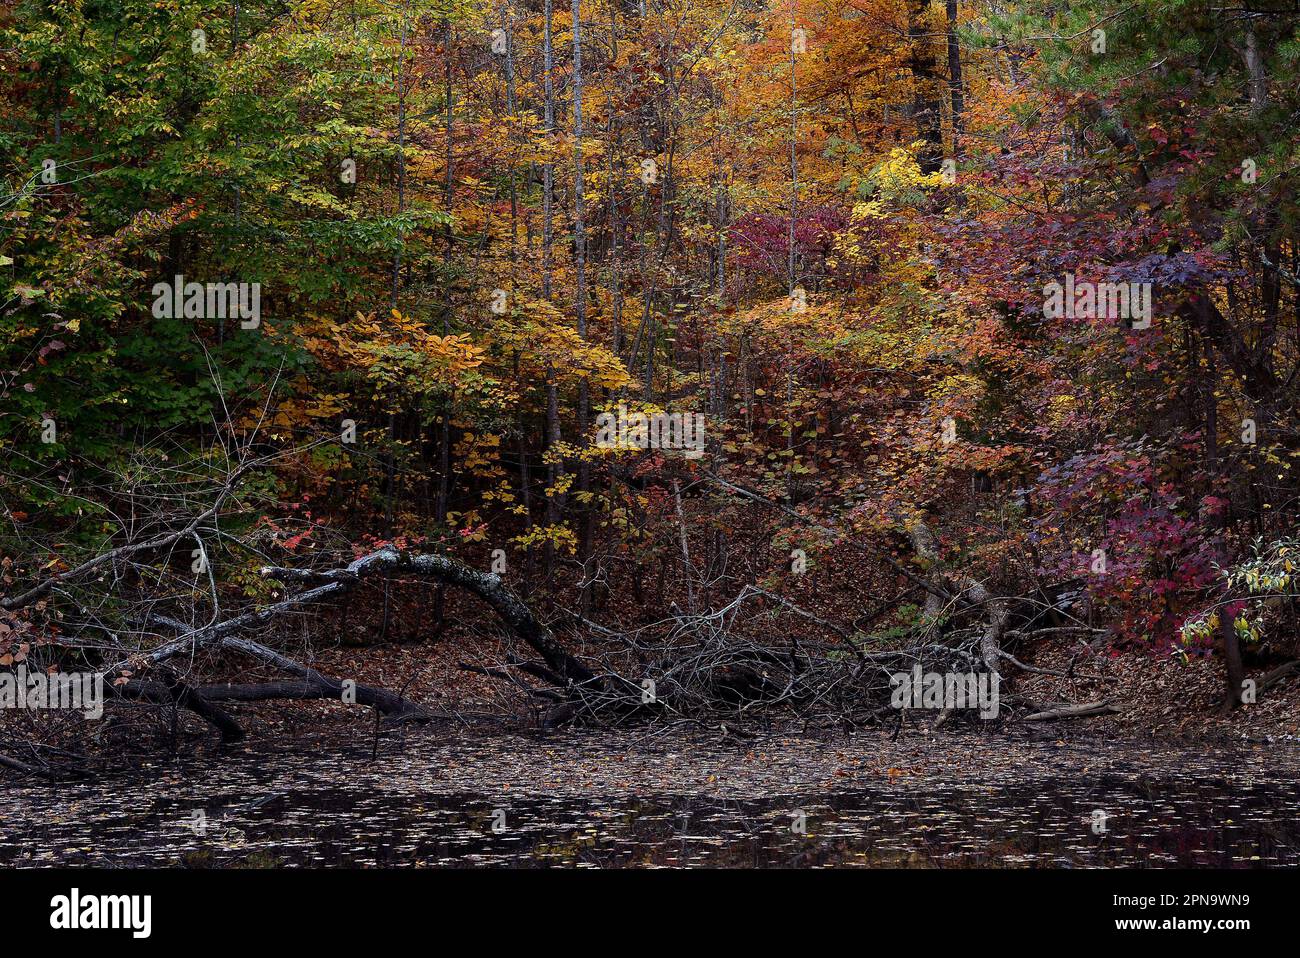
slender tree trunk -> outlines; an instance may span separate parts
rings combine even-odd
[[[795,9],[793,5],[791,9],[790,74],[790,92],[789,111],[790,127],[789,150],[789,165],[791,180],[788,231],[787,286],[792,305],[797,282],[796,269],[795,242],[799,184],[796,146],[797,140],[797,77],[794,32],[796,28]]]
[[[511,5],[507,2],[503,16],[503,27],[506,37],[506,54],[505,63],[507,115],[511,118],[512,124],[517,108],[517,101],[514,56],[513,13]],[[511,267],[510,280],[510,293],[512,302],[517,281],[518,255],[518,195],[516,177],[516,169],[512,154],[509,170],[509,190],[511,215],[510,256]]]
[[[554,165],[550,158],[550,148],[553,143],[555,127],[555,106],[553,80],[553,65],[552,0],[544,0],[543,72],[544,102],[544,130],[548,151],[547,159],[543,166],[543,214],[542,261],[543,265],[542,284],[543,297],[549,300],[552,294],[553,246]]]
[[[550,157],[555,131],[555,103],[553,79],[553,0],[545,0],[544,7],[543,79],[544,93],[544,128],[547,140],[548,156],[543,168],[543,266],[542,289],[544,299],[551,299],[553,288],[553,265],[554,165]],[[553,369],[548,361],[546,368],[547,422],[546,434],[549,448],[555,451],[562,439],[559,417],[558,391]],[[547,524],[554,527],[560,520],[560,496],[555,490],[564,469],[559,462],[550,462],[547,470],[550,493],[547,498]],[[545,548],[546,573],[548,578],[553,574],[555,553],[553,542],[548,542]]]
[[[403,6],[400,24],[399,53],[396,82],[398,114],[397,138],[396,176],[397,210],[399,217],[405,210],[406,172],[404,150],[406,126],[406,97],[405,70],[408,33],[407,28],[406,10]],[[396,415],[390,411],[387,416],[386,430],[388,446],[384,454],[385,478],[385,535],[392,539],[395,508],[395,465],[393,448],[396,438]],[[391,276],[390,307],[396,310],[399,299],[404,236],[395,246]],[[391,586],[385,581],[383,592],[383,606],[379,638],[380,643],[387,640],[391,623]]]
[[[451,217],[454,211],[454,92],[452,80],[452,45],[453,37],[451,24],[448,20],[445,25],[445,62],[444,85],[445,109],[445,162],[444,209],[447,219],[444,229],[445,250],[444,263],[450,276],[454,254],[454,240]],[[435,515],[437,522],[442,523],[447,516],[450,480],[450,420],[452,413],[452,396],[443,404],[441,429],[439,481]],[[448,288],[448,296],[443,311],[443,335],[448,337],[453,306]],[[441,611],[441,591],[438,606]]]
[[[1230,710],[1242,705],[1243,685],[1245,676],[1239,640],[1231,616],[1221,612],[1219,630],[1225,662],[1225,707]]]
[[[964,131],[964,95],[962,81],[961,53],[957,35],[958,17],[958,0],[947,0],[946,6],[948,30],[947,39],[948,66],[952,124],[953,156],[961,156],[961,141]]]
[[[518,415],[519,441],[518,445],[521,501],[524,511],[525,531],[532,529],[531,479],[528,458],[528,429],[521,403]],[[507,0],[503,14],[503,26],[506,36],[505,68],[507,113],[512,122],[517,110],[517,99],[514,54],[513,11],[511,3]],[[509,302],[513,304],[518,278],[518,223],[519,213],[515,163],[511,161],[509,182],[511,214],[510,259],[510,297]],[[526,597],[531,591],[534,559],[532,547],[528,545],[525,549],[521,590]],[[520,382],[519,362],[520,356],[517,350],[514,356],[514,380]]]
[[[925,143],[918,161],[922,173],[933,174],[941,169],[943,156],[940,101],[938,97],[939,71],[934,45],[928,36],[928,29],[924,20],[930,5],[929,0],[909,0],[908,6],[911,47],[910,65],[914,83],[914,118],[919,138]]]
[[[578,336],[583,340],[588,339],[587,316],[586,260],[586,227],[583,140],[584,135],[581,0],[572,0],[573,61],[572,96],[574,151],[574,243],[575,313]],[[582,511],[579,557],[584,566],[583,587],[579,606],[585,617],[589,612],[590,587],[595,515],[585,494],[590,491],[590,463],[584,454],[579,460],[577,481]],[[590,409],[589,383],[584,377],[579,384],[577,419],[577,434],[579,445],[584,451],[588,444]]]
[[[606,128],[606,158],[610,230],[610,264],[611,318],[611,347],[615,356],[621,357],[623,346],[622,316],[623,302],[621,246],[623,225],[620,196],[622,165],[616,161],[614,110],[610,107],[607,111]],[[610,62],[616,62],[618,54],[618,27],[615,4],[611,3],[609,8],[610,50]]]

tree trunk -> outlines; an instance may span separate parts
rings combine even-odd
[[[1239,639],[1233,624],[1232,617],[1221,611],[1219,630],[1225,664],[1225,709],[1232,710],[1242,704],[1243,686],[1245,677]]]
[[[938,94],[940,75],[934,44],[928,37],[928,27],[923,22],[930,5],[929,0],[909,0],[908,7],[911,47],[910,66],[914,84],[913,117],[920,138],[924,143],[919,159],[921,173],[932,174],[941,170],[943,155],[940,99]]]
[[[952,147],[954,156],[961,156],[960,142],[964,129],[964,95],[962,83],[961,52],[957,34],[958,16],[958,0],[947,0],[946,7],[948,29],[947,38],[948,67],[952,125]]]

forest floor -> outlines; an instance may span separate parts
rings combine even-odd
[[[1115,679],[1108,683],[1035,675],[1019,676],[1016,689],[1029,697],[1081,703],[1105,698],[1121,710],[1119,714],[1074,720],[1100,734],[1123,738],[1157,738],[1178,741],[1268,741],[1291,738],[1300,741],[1300,679],[1288,677],[1259,695],[1256,703],[1228,712],[1222,708],[1224,682],[1222,662],[1212,658],[1196,658],[1184,663],[1173,657],[1141,652],[1092,657],[1079,670]],[[1072,651],[1061,646],[1042,649],[1031,664],[1041,668],[1065,672],[1069,666]],[[1256,677],[1267,669],[1247,667],[1247,675]]]

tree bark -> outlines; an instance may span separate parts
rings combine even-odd
[[[1242,704],[1243,685],[1245,676],[1239,640],[1231,616],[1220,612],[1219,634],[1222,641],[1225,664],[1225,709],[1232,710]]]
[[[961,156],[961,138],[964,131],[964,93],[963,89],[961,55],[957,34],[958,16],[958,0],[947,0],[946,7],[948,29],[947,40],[948,67],[952,125],[952,143],[954,156]]]
[[[223,743],[232,743],[242,740],[245,734],[237,720],[227,712],[214,705],[206,694],[175,679],[165,682],[148,682],[132,680],[120,685],[109,686],[121,697],[148,701],[157,704],[173,704],[177,707],[187,709],[202,718],[220,732]]]
[[[942,136],[940,99],[938,94],[940,74],[934,45],[928,37],[928,29],[923,22],[930,5],[930,0],[908,0],[908,29],[911,46],[910,66],[914,85],[913,118],[920,138],[924,144],[918,161],[922,173],[931,174],[938,172],[942,165]]]
[[[326,583],[273,608],[281,610],[290,602],[297,606],[316,601],[352,588],[364,577],[381,573],[414,575],[463,587],[487,603],[507,626],[545,660],[548,666],[567,681],[582,682],[594,678],[594,673],[565,650],[547,627],[537,620],[527,605],[494,574],[481,572],[448,557],[437,555],[404,555],[389,546],[356,560],[345,568],[324,572],[313,572],[267,567],[262,574],[282,578],[313,579]],[[268,618],[275,613],[269,609],[249,614]]]
[[[1063,718],[1082,717],[1110,714],[1119,714],[1121,710],[1106,702],[1095,702],[1072,706],[1067,706],[1038,712],[1025,717],[1023,721],[1045,721]]]

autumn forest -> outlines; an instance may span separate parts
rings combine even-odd
[[[757,795],[790,780],[960,774],[917,764],[916,742],[955,741],[996,763],[1078,741],[1278,744],[1300,736],[1300,243],[1300,11],[1293,2],[927,0],[6,0],[0,3],[0,680],[0,779],[17,788],[87,780],[119,796],[148,782],[110,783],[126,757],[186,756],[224,770],[268,761],[267,748],[411,761],[425,750],[511,757],[516,771],[495,785],[467,771],[466,790],[594,777],[620,765],[632,791],[651,787],[629,767],[645,749],[702,747]],[[1275,864],[1300,860],[1272,846],[1243,855]],[[732,781],[727,771],[700,771],[704,793]],[[174,847],[128,863],[175,864]],[[183,853],[249,863],[204,845]],[[0,862],[23,856],[0,835]]]

